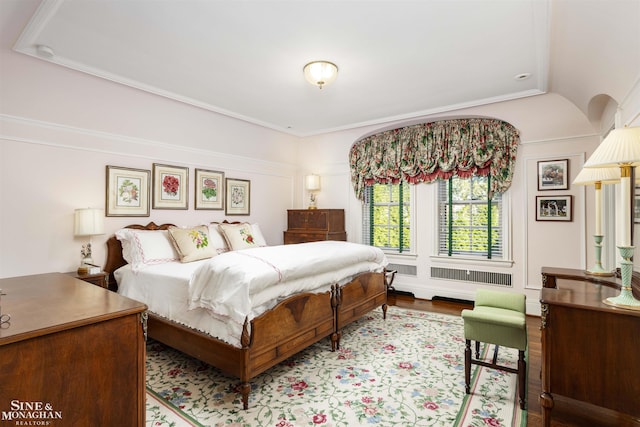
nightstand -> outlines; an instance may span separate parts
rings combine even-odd
[[[95,285],[104,288],[108,289],[108,273],[102,271],[98,273],[94,274],[79,274],[75,272],[71,272],[65,273],[73,277]]]

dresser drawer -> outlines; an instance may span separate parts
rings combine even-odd
[[[333,233],[325,232],[310,232],[284,231],[284,244],[300,243],[318,241],[333,240],[346,241],[346,232]]]

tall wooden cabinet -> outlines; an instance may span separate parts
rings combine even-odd
[[[146,305],[62,273],[38,275],[0,279],[2,313],[12,316],[0,329],[0,409],[6,422],[11,417],[10,425],[32,425],[37,422],[55,426],[143,426],[145,422],[145,356]]]
[[[284,243],[286,244],[328,240],[335,240],[346,241],[345,220],[344,209],[303,209],[301,210],[288,210],[288,228],[284,233]]]

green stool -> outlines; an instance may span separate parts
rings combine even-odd
[[[470,394],[470,380],[471,364],[474,364],[518,374],[518,387],[520,408],[525,409],[526,384],[526,371],[525,352],[527,348],[527,336],[525,295],[508,292],[479,289],[476,294],[474,310],[463,310],[461,314],[464,322],[465,348],[465,393]],[[519,349],[518,369],[497,365],[497,355],[499,346]],[[480,342],[496,345],[493,357],[492,363],[479,360]],[[475,341],[475,359],[471,358],[471,340]]]

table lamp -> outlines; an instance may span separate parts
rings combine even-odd
[[[316,202],[316,196],[315,192],[320,191],[320,176],[318,175],[312,174],[305,177],[305,187],[308,192],[309,190],[310,203],[308,209],[317,209]]]
[[[81,251],[82,259],[80,267],[78,269],[78,274],[86,274],[97,267],[99,272],[99,267],[93,264],[91,244],[91,236],[104,234],[104,211],[101,209],[84,208],[75,210],[74,221],[74,236],[89,236],[89,240],[87,244],[83,246]]]
[[[620,182],[620,171],[616,168],[583,168],[573,182],[573,184],[580,185],[595,185],[595,232],[594,236],[595,244],[595,266],[587,270],[587,274],[599,276],[613,276],[614,274],[611,270],[607,270],[603,268],[601,261],[603,235],[602,230],[602,193],[601,195],[602,184],[612,184]]]
[[[618,246],[621,257],[621,270],[622,282],[620,294],[615,297],[610,297],[604,300],[604,304],[636,310],[640,310],[640,302],[632,294],[631,281],[633,270],[633,264],[632,257],[635,249],[631,244],[631,201],[634,197],[633,188],[631,184],[631,168],[640,165],[640,127],[625,127],[612,130],[596,149],[584,165],[584,168],[619,168],[620,172],[621,196],[619,205],[622,215],[621,234]]]

